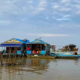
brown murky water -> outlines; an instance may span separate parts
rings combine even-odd
[[[39,59],[33,58],[35,59],[28,58],[24,58],[23,57],[22,62],[23,65],[7,66],[6,66],[1,67],[0,65],[0,80],[80,80],[80,59]],[[18,62],[19,62],[19,59],[15,60]]]

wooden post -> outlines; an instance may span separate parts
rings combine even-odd
[[[1,65],[3,65],[2,62],[2,53],[0,53]]]
[[[3,53],[1,53],[1,64],[3,67]]]
[[[4,51],[3,49],[1,53],[0,54],[1,64],[3,67],[3,55]]]
[[[10,66],[11,58],[11,47],[9,47],[9,57],[8,62],[10,63],[8,63]]]
[[[16,64],[16,55],[17,47],[15,47],[14,51],[15,49],[15,63],[13,64]]]

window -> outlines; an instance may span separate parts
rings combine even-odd
[[[42,50],[45,50],[45,46],[46,45],[42,44]]]

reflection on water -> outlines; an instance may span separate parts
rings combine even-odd
[[[79,70],[80,66],[80,59],[43,59],[31,58],[33,59],[29,58],[24,58],[20,61],[22,61],[22,65],[10,66],[0,66],[0,80],[6,80],[4,79],[9,80],[38,80],[36,79],[41,80],[50,80],[48,79],[53,80],[65,80],[63,79],[67,80],[71,80],[69,79],[74,80],[80,80],[80,68]],[[17,59],[16,58],[16,62],[18,62],[21,60]]]

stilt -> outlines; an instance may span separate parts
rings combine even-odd
[[[11,48],[9,48],[9,56],[8,61],[8,65],[11,65]]]
[[[0,51],[0,58],[1,64],[3,67],[3,55],[4,51],[3,49],[1,53]]]

